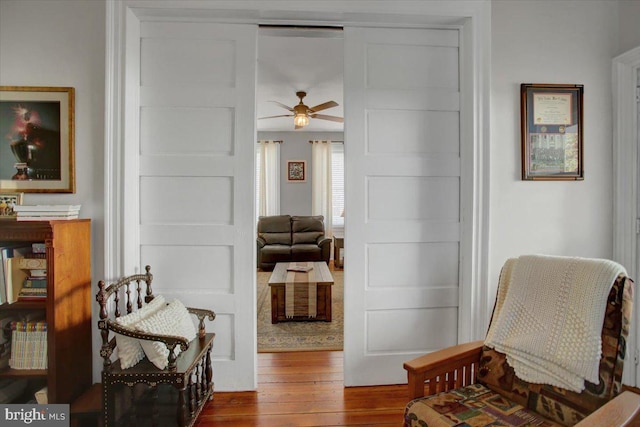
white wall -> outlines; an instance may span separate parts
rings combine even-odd
[[[105,84],[105,6],[103,1],[0,0],[0,85],[23,86],[69,86],[75,88],[75,154],[76,194],[25,194],[24,204],[82,204],[80,217],[92,219],[92,284],[97,291],[97,278],[103,277],[104,239],[104,163],[103,159]],[[94,354],[97,354],[99,336],[94,326]],[[97,303],[93,299],[86,304],[91,304],[95,319],[97,317]],[[99,371],[98,360],[97,356],[94,360],[94,373]]]
[[[292,132],[284,131],[282,132],[258,132],[258,140],[279,140],[283,141],[280,149],[281,167],[281,179],[280,183],[281,187],[280,199],[281,213],[291,215],[311,215],[312,202],[311,195],[311,145],[308,140],[338,140],[343,141],[343,132],[308,132],[294,131]],[[286,169],[288,160],[306,160],[307,164],[307,180],[303,183],[295,183],[287,182]]]
[[[606,1],[564,1],[544,2],[544,7],[537,1],[500,1],[492,1],[491,176],[490,285],[490,296],[495,288],[500,268],[507,258],[529,253],[611,258],[612,254],[612,120],[611,59],[616,55],[619,25],[617,3]],[[563,83],[584,84],[584,181],[568,182],[536,182],[520,180],[520,83]]]
[[[631,0],[627,1],[620,1],[618,14],[619,16],[619,44],[614,56],[624,53],[636,47],[640,46],[640,0]]]

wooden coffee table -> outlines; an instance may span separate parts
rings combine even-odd
[[[333,278],[325,262],[287,262],[283,263],[277,263],[272,273],[268,282],[271,289],[271,303],[272,323],[288,321],[325,321],[330,322],[332,319],[332,306],[331,301],[332,295],[331,288],[334,283]],[[306,292],[311,281],[316,283],[316,315],[311,317],[310,316],[297,313],[288,317],[286,314],[286,290],[288,282],[292,284],[295,293],[299,291]],[[287,271],[291,263],[292,266],[309,266],[313,267],[311,271],[307,272],[295,272]]]

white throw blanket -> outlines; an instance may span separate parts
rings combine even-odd
[[[599,361],[601,356],[601,335],[608,294],[618,275],[626,272],[622,266],[610,260],[530,255],[508,260],[501,274],[497,299],[492,322],[484,344],[503,353],[519,378],[532,383],[548,384],[578,392],[584,390],[584,380],[598,384]]]

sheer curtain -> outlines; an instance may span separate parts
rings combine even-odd
[[[331,143],[330,139],[322,141],[317,140],[311,141],[312,147],[312,215],[323,215],[325,223],[325,235],[329,237],[333,236],[332,223],[332,174]]]
[[[260,216],[275,215],[280,215],[280,145],[281,141],[265,140],[259,140],[259,161],[258,212]]]

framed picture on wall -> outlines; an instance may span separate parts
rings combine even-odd
[[[306,161],[302,160],[288,160],[287,163],[287,182],[306,182]]]
[[[74,87],[48,87],[0,86],[0,133],[3,137],[0,143],[0,191],[15,191],[37,193],[75,193],[74,146]]]
[[[583,85],[545,84],[521,84],[521,130],[522,180],[583,180]]]

